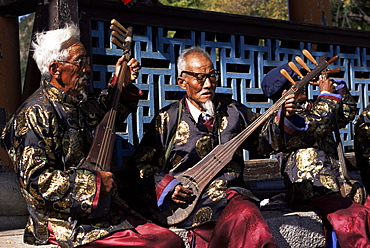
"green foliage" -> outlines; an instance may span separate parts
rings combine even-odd
[[[19,29],[20,49],[20,54],[21,74],[21,81],[23,84],[26,71],[27,62],[28,58],[31,39],[33,25],[35,13],[22,17],[19,23]]]
[[[182,0],[178,1],[174,0],[160,0],[161,3],[165,5],[180,7],[193,8],[204,10],[220,12],[228,13],[233,14],[245,15],[268,18],[286,20],[288,19],[288,9],[287,0],[233,0]]]
[[[244,15],[276,19],[287,20],[288,18],[288,8],[286,0],[251,0],[247,1],[239,0],[218,0],[220,1],[215,1],[210,5],[210,9],[214,11],[224,12],[228,13]]]
[[[331,6],[333,25],[340,27],[350,28],[354,29],[370,31],[370,2],[368,1],[341,0],[331,0],[330,2]]]
[[[199,9],[203,9],[207,7],[209,0],[160,0],[159,2],[164,5],[172,6],[177,7],[192,8]]]

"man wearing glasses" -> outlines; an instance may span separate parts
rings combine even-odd
[[[219,144],[223,144],[237,135],[255,120],[259,116],[242,104],[234,100],[215,96],[215,92],[219,74],[215,69],[209,54],[203,49],[199,47],[192,47],[183,51],[179,57],[177,64],[178,76],[177,80],[178,84],[186,93],[183,99],[163,108],[153,120],[129,164],[130,175],[133,175],[130,192],[138,191],[132,197],[136,202],[140,195],[143,203],[136,207],[150,206],[150,210],[142,209],[143,212],[152,210],[154,222],[156,220],[156,214],[167,207],[169,203],[174,202],[185,208],[192,201],[194,189],[187,185],[182,185],[180,181],[174,177],[192,167],[209,153]],[[232,160],[214,178],[210,178],[208,185],[201,195],[194,209],[187,218],[175,226],[189,230],[189,241],[192,247],[278,247],[256,203],[258,199],[247,189],[243,179],[244,162],[242,149],[249,150],[250,157],[254,158],[258,152],[267,154],[283,141],[282,136],[288,134],[283,131],[275,121],[290,118],[294,113],[294,95],[289,95],[284,106],[277,116],[271,117],[264,127],[265,132],[273,135],[259,137],[262,127],[258,128],[244,143],[234,155]],[[154,201],[156,205],[149,205]]]
[[[2,141],[12,160],[19,179],[21,190],[26,201],[30,215],[25,231],[24,243],[41,245],[50,243],[64,247],[169,247],[183,247],[183,240],[171,231],[148,222],[131,210],[123,200],[117,196],[117,190],[112,172],[82,168],[80,165],[88,155],[93,139],[93,131],[103,118],[109,104],[108,98],[101,97],[98,101],[94,95],[84,92],[91,73],[90,61],[83,45],[79,40],[79,29],[74,25],[68,25],[64,28],[36,34],[33,44],[33,56],[44,80],[43,84],[22,105],[8,123],[2,134]],[[139,61],[133,58],[127,64],[127,74],[122,83],[124,87],[120,103],[122,108],[116,122],[122,122],[135,107],[142,92],[131,83],[137,78],[140,67]],[[109,95],[117,84],[117,75],[125,58],[121,57],[117,62],[115,75],[109,86]]]

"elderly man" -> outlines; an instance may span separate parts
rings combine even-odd
[[[93,132],[105,113],[109,97],[97,99],[83,91],[91,73],[90,62],[83,45],[79,40],[79,31],[76,25],[66,25],[65,28],[36,34],[33,44],[33,56],[45,80],[40,88],[24,102],[5,127],[2,136],[2,141],[14,163],[19,179],[21,190],[26,200],[30,216],[25,230],[24,241],[30,244],[57,244],[61,247],[75,247],[79,246],[90,247],[183,247],[183,242],[179,237],[169,230],[147,222],[139,215],[131,210],[123,200],[118,198],[112,172],[88,169],[80,166],[88,154],[93,138]],[[141,93],[132,83],[137,77],[140,66],[138,61],[131,59],[128,63],[121,104],[120,122],[135,108]],[[117,75],[121,65],[125,58],[121,57],[117,62],[115,75],[109,86],[110,90],[117,84]]]
[[[369,206],[369,200],[363,205],[357,203],[348,198],[343,198],[340,193],[340,188],[344,180],[344,176],[339,163],[338,144],[333,133],[337,129],[343,127],[355,118],[357,111],[356,105],[344,81],[320,77],[319,81],[311,83],[319,86],[320,94],[315,101],[308,99],[303,89],[297,92],[297,103],[296,114],[303,117],[308,126],[307,130],[301,134],[291,138],[281,153],[277,155],[287,191],[286,196],[288,203],[297,208],[315,210],[323,220],[324,226],[329,230],[333,229],[341,247],[370,247],[369,225],[370,217],[369,209],[364,206]],[[294,79],[296,74],[285,64],[268,72],[262,82],[262,87],[265,95],[274,100],[287,88],[291,86],[290,82],[280,74],[280,69],[286,69]]]
[[[178,85],[187,93],[183,99],[162,109],[154,119],[133,156],[128,169],[133,176],[132,191],[142,189],[133,196],[141,196],[141,200],[149,205],[154,201],[156,205],[151,205],[154,217],[172,201],[183,207],[192,202],[194,188],[187,185],[182,185],[174,176],[178,175],[190,168],[207,155],[215,147],[230,140],[252,123],[259,115],[251,111],[251,109],[234,100],[214,96],[220,72],[216,71],[208,53],[200,47],[192,47],[183,51],[178,60]],[[278,116],[274,115],[266,124],[264,128],[269,130],[272,135],[259,138],[261,127],[251,135],[236,152],[230,162],[213,178],[209,178],[208,185],[201,195],[194,209],[186,219],[175,225],[176,227],[188,229],[190,243],[194,247],[276,247],[275,241],[266,222],[256,204],[257,199],[246,187],[243,177],[244,162],[242,148],[250,150],[250,157],[255,157],[258,152],[267,154],[273,149],[273,145],[284,142],[283,136],[289,137],[275,121],[294,114],[294,95],[286,96],[285,106]],[[298,126],[285,129],[290,131]]]

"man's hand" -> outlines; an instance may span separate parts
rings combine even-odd
[[[123,84],[124,87],[126,87],[132,83],[133,81],[137,79],[139,74],[139,70],[141,69],[140,63],[135,58],[131,58],[130,61],[127,62],[127,69],[125,77]],[[120,58],[119,58],[116,64],[115,71],[115,76],[118,77],[122,64],[125,60],[125,55],[124,55]]]
[[[183,186],[181,185],[177,185],[175,188],[174,192],[171,197],[173,201],[179,204],[183,204],[187,202],[190,199],[193,192],[190,188],[189,190],[189,185],[185,185]]]
[[[289,95],[285,96],[285,102],[282,109],[283,110],[283,114],[288,117],[293,115],[295,114],[296,106],[296,101],[294,93]],[[288,90],[284,90],[282,94],[285,95],[285,94],[287,91]]]
[[[334,83],[331,78],[325,78],[325,76],[321,75],[320,74],[319,79],[317,82],[310,82],[310,84],[314,85],[319,86],[320,90],[320,92],[327,92],[331,93],[335,92],[335,88]]]
[[[104,196],[108,195],[113,188],[114,186],[114,182],[113,173],[111,172],[100,171],[97,173],[100,173],[102,179],[101,190],[101,194]]]

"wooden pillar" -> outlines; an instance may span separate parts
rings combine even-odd
[[[21,99],[21,86],[20,65],[19,42],[19,34],[18,17],[8,17],[0,16],[0,131],[2,130],[6,122],[16,110],[19,107]],[[13,168],[10,160],[6,152],[3,148],[0,148],[0,171],[9,170]]]
[[[289,18],[290,21],[305,23],[318,24],[320,25],[331,26],[331,17],[330,0],[288,0]]]
[[[40,85],[40,73],[30,53],[27,64],[23,93],[21,96],[20,59],[19,50],[19,28],[17,16],[11,17],[0,16],[0,130],[1,132],[6,122],[17,109],[22,101],[31,95]],[[71,22],[78,23],[78,0],[51,0],[49,1],[39,0],[34,23],[33,31],[52,30],[62,27],[67,22]],[[8,156],[4,149],[0,147],[0,171],[4,171],[4,167],[12,170],[12,165]]]

